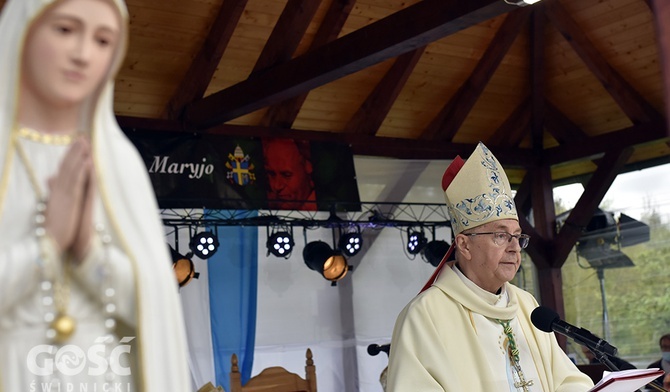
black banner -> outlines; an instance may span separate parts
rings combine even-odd
[[[193,133],[146,131],[136,130],[125,132],[140,153],[146,165],[161,208],[255,209],[325,211],[333,209],[337,211],[356,211],[361,210],[352,152],[348,145],[275,138],[264,139]]]

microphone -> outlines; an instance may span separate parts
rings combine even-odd
[[[553,310],[547,307],[539,306],[531,312],[531,321],[535,327],[545,332],[556,332],[571,338],[578,343],[586,346],[592,350],[611,356],[615,356],[617,352],[617,348],[611,345],[604,340],[594,335],[586,329],[576,327],[560,319],[559,315]]]

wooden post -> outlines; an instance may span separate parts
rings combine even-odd
[[[668,134],[670,137],[670,119],[667,114],[670,113],[670,1],[666,0],[651,0],[656,24],[660,62],[662,69],[665,97],[666,108],[665,112],[667,121],[669,121]]]

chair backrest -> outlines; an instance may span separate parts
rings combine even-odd
[[[216,387],[210,382],[207,383],[200,388],[199,388],[197,392],[225,392],[223,388],[220,386]]]
[[[253,377],[243,386],[241,384],[241,374],[239,373],[238,360],[236,354],[232,354],[231,361],[230,386],[230,392],[316,392],[316,374],[311,351],[308,347],[306,351],[306,364],[305,369],[306,377],[304,378],[281,367],[276,366],[267,368],[257,375]]]

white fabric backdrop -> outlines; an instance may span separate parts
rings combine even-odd
[[[193,390],[195,391],[208,382],[215,384],[215,377],[214,362],[212,350],[212,338],[210,326],[208,277],[207,262],[194,256],[193,260],[195,269],[200,274],[197,280],[193,280],[180,290],[182,305],[186,328],[187,340],[189,347],[189,364],[191,368]],[[179,252],[184,256],[188,251],[189,235],[188,230],[183,229],[178,232],[179,240]],[[166,241],[175,249],[175,240],[173,228],[166,228]]]

